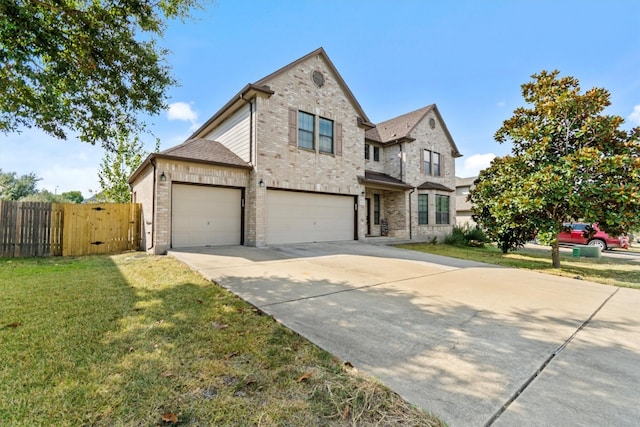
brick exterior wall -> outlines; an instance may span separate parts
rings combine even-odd
[[[140,250],[147,250],[153,246],[153,199],[154,187],[153,172],[154,170],[152,165],[148,164],[141,172],[136,182],[132,187],[132,201],[135,203],[140,203],[142,207],[142,225],[141,236],[142,238]]]
[[[350,99],[322,56],[317,55],[275,76],[265,83],[276,93],[269,98],[258,98],[256,112],[257,137],[255,181],[264,180],[266,187],[253,189],[258,196],[255,200],[255,218],[263,221],[256,220],[255,239],[253,243],[259,246],[265,243],[264,220],[266,216],[264,195],[268,187],[274,188],[359,196],[363,190],[357,176],[364,176],[364,130],[357,125],[357,112]],[[289,112],[291,108],[334,121],[334,134],[338,124],[342,125],[342,154],[326,154],[318,152],[317,125],[316,130],[316,150],[307,150],[289,144]],[[358,219],[358,237],[363,238],[366,226],[364,212],[360,212]],[[312,80],[313,71],[320,71],[324,76],[324,85],[318,88]]]
[[[153,206],[153,191],[147,190],[153,182],[153,166],[149,165],[133,185],[133,193],[138,194],[144,194],[144,198],[138,201],[142,204],[144,222],[147,226],[144,230],[145,241],[144,246],[148,252],[155,254],[164,254],[171,246],[171,199],[173,183],[205,185],[212,186],[222,186],[242,188],[248,187],[249,177],[249,171],[241,169],[157,158],[155,171],[156,177],[155,216]],[[245,212],[245,228],[248,227],[249,219]],[[165,172],[166,181],[161,180],[160,175]],[[150,244],[151,235],[155,244]]]
[[[416,140],[402,145],[405,152],[405,182],[415,187],[419,186],[426,181],[442,184],[451,190],[455,190],[455,159],[452,155],[452,146],[436,114],[432,111],[425,116],[417,125],[410,134]],[[416,190],[411,196],[412,215],[411,222],[413,226],[412,238],[420,240],[430,240],[435,237],[441,240],[452,231],[455,221],[456,204],[455,197],[455,192],[450,192],[435,190]],[[433,176],[421,172],[421,152],[424,148],[441,154],[441,176]],[[449,196],[449,224],[436,224],[435,207],[436,194]],[[428,225],[418,225],[418,194],[429,194],[429,207]],[[432,129],[429,123],[432,118],[435,122],[435,127]]]

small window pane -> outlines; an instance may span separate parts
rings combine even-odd
[[[418,224],[423,225],[428,224],[428,194],[418,194]]]
[[[333,121],[323,118],[319,118],[319,151],[326,153],[333,153]]]
[[[380,151],[379,147],[374,146],[373,149],[373,153],[374,161],[380,161]]]
[[[432,172],[431,153],[431,152],[432,151],[424,149],[424,173],[431,176]]]
[[[449,224],[449,196],[436,195],[436,224]]]
[[[440,154],[435,152],[433,152],[433,175],[436,176],[440,176],[441,174],[440,161]]]
[[[313,115],[300,111],[298,114],[298,146],[302,148],[313,149],[315,148],[314,140],[315,126],[315,119]]]
[[[364,149],[364,156],[365,160],[369,160],[370,158],[370,146],[369,144],[365,144]]]

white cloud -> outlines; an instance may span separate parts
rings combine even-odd
[[[194,111],[193,111],[190,104],[183,102],[176,102],[171,104],[170,103],[167,113],[169,120],[175,120],[191,122],[193,125],[198,120],[198,114]]]
[[[485,154],[476,154],[459,159],[456,163],[456,176],[461,177],[471,177],[479,175],[480,171],[490,166],[491,161],[497,156],[492,153],[487,153]]]
[[[636,105],[633,112],[629,115],[628,120],[634,124],[636,125],[640,125],[640,105]]]
[[[496,105],[498,106],[496,107],[502,108],[506,106],[506,101],[499,101]]]

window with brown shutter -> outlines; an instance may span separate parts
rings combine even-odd
[[[343,155],[342,154],[342,146],[343,140],[342,129],[342,125],[339,123],[335,123],[335,154],[339,156]]]
[[[289,145],[297,146],[297,134],[298,130],[297,123],[297,113],[298,113],[296,109],[289,109],[289,121],[288,125],[289,131]]]

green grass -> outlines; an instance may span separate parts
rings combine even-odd
[[[205,280],[171,258],[129,253],[116,256],[0,260],[0,420],[3,426],[147,426],[172,424],[161,421],[164,414],[176,414],[180,425],[278,426],[407,425],[436,426],[444,425],[441,421],[413,407],[374,380],[363,376],[218,286]]]
[[[405,244],[398,247],[451,257],[516,268],[523,268],[560,276],[573,277],[578,276],[585,280],[610,285],[640,289],[640,257],[638,261],[603,257],[599,259],[582,257],[578,258],[572,257],[571,253],[561,253],[561,269],[553,269],[549,248],[531,249],[526,248],[504,254],[496,246],[488,245],[482,248],[462,247],[443,244],[432,245],[428,244]]]

